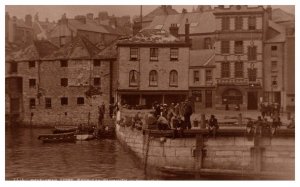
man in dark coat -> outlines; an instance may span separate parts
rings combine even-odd
[[[190,116],[192,115],[193,111],[192,105],[190,101],[186,101],[184,105],[184,118],[185,128],[188,127],[186,128],[191,129],[191,123]]]

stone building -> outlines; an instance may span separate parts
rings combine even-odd
[[[135,105],[145,105],[150,108],[155,101],[162,103],[167,103],[183,101],[188,95],[188,81],[189,47],[190,47],[188,33],[189,24],[186,24],[187,30],[187,34],[186,41],[181,41],[164,30],[146,29],[132,37],[121,40],[117,43],[118,49],[118,82],[117,93],[118,99],[122,104]]]
[[[273,103],[278,103],[283,111],[289,110],[294,110],[295,103],[294,99],[295,95],[295,31],[295,24],[293,16],[278,9],[272,10],[271,6],[267,6],[267,10],[269,18],[268,23],[268,27],[266,30],[266,39],[264,43],[264,102]]]
[[[98,106],[104,104],[108,110],[110,100],[112,79],[110,75],[111,61],[112,58],[101,54],[100,50],[87,39],[81,36],[77,36],[63,47],[59,49],[49,50],[43,46],[37,46],[36,49],[41,51],[43,56],[38,59],[36,57],[33,61],[28,55],[31,54],[27,48],[17,53],[22,55],[13,54],[13,57],[24,56],[23,61],[18,61],[20,65],[18,75],[21,77],[19,82],[23,89],[18,92],[22,99],[21,121],[26,124],[37,125],[67,125],[90,124],[96,125],[98,121]],[[50,42],[44,41],[43,42],[53,46]]]
[[[216,64],[216,97],[214,98],[216,102],[215,108],[225,108],[225,104],[233,105],[238,105],[243,109],[257,109],[263,95],[263,53],[264,31],[267,26],[266,23],[266,17],[264,9],[262,6],[254,7],[236,5],[226,8],[223,6],[215,7],[214,12],[216,23],[215,62]]]
[[[34,114],[35,111],[29,107],[31,101],[32,107],[39,102],[37,102],[39,83],[41,73],[41,69],[42,59],[59,48],[47,41],[35,41],[34,43],[16,52],[10,53],[6,53],[5,74],[5,106],[6,122],[10,122],[13,123],[17,121],[25,121],[29,122],[31,118],[31,112]]]
[[[181,13],[182,14],[163,15],[154,17],[152,22],[145,28],[154,29],[160,29],[169,30],[175,36],[183,40],[185,39],[185,23],[188,18],[190,25],[190,32],[191,48],[192,50],[207,49],[213,49],[214,45],[216,28],[215,17],[212,10],[208,10],[203,12]]]
[[[142,16],[142,20],[141,19],[140,15],[133,19],[134,23],[133,27],[137,28],[136,29],[136,32],[140,31],[140,29],[146,28],[155,18],[155,17],[159,16],[163,16],[179,14],[178,13],[175,9],[173,9],[171,5],[162,5],[160,6],[159,6],[149,13],[144,16]],[[142,21],[142,25],[141,22],[141,20]]]
[[[34,38],[33,25],[32,16],[28,14],[28,15],[25,16],[25,20],[19,19],[15,16],[11,17],[6,11],[5,20],[5,37],[6,43],[17,43],[22,44],[20,45],[27,44],[25,45],[31,44]]]
[[[96,21],[94,20],[92,15],[88,14],[87,16],[81,15],[76,16],[72,19],[67,18],[65,13],[58,22],[57,26],[49,33],[49,37],[50,41],[59,46],[63,46],[73,38],[77,36],[83,36],[96,45],[99,43],[103,43],[105,46],[108,45],[122,35],[122,33],[108,25],[101,25]]]
[[[212,49],[208,49],[204,50],[190,50],[189,76],[189,87],[190,93],[195,103],[195,112],[197,112],[201,109],[206,108],[213,108],[215,104],[215,100],[216,80],[214,79],[215,75],[215,51]]]

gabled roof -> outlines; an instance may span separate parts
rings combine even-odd
[[[98,54],[97,55],[95,58],[100,59],[116,59],[118,54],[117,49],[117,44],[118,40],[115,40],[113,43],[105,48]]]
[[[42,41],[34,41],[33,44],[30,45],[18,51],[11,53],[6,56],[6,60],[9,61],[24,61],[39,60],[43,58],[48,55],[49,55],[53,52],[59,48],[53,44],[49,41],[45,40],[40,40]]]
[[[30,29],[32,29],[32,27],[25,24],[25,21],[21,19],[16,19],[16,26],[19,27]]]
[[[285,30],[281,25],[277,24],[270,20],[268,21],[269,27],[270,28],[276,31],[276,33],[278,33],[277,35],[271,38],[266,41],[268,43],[284,42],[285,42],[286,37],[285,37],[286,35]]]
[[[190,62],[189,66],[192,67],[214,67],[215,65],[215,50],[213,49],[203,49],[201,50],[190,50]]]
[[[141,31],[134,36],[129,37],[120,39],[118,43],[119,44],[169,44],[173,43],[173,44],[177,43],[179,44],[183,44],[186,42],[181,41],[176,37],[172,35],[168,32],[164,30],[158,29],[145,29]]]
[[[212,11],[206,11],[208,12],[198,13],[200,12],[191,13],[179,14],[163,16],[156,16],[147,28],[156,29],[160,29],[169,30],[169,28],[172,24],[176,24],[180,28],[179,29],[178,33],[181,35],[185,34],[185,25],[187,18],[190,25],[190,34],[194,34],[209,33],[215,32],[216,28],[215,17]]]
[[[170,6],[162,5],[164,6],[160,6],[155,9],[149,13],[147,15],[143,16],[142,21],[144,22],[148,22],[152,21],[154,17],[163,15],[167,15],[178,14],[178,12]],[[140,18],[136,18],[135,20],[136,22],[140,22]]]
[[[85,24],[80,22],[79,20],[73,19],[68,19],[68,25],[71,27],[69,28],[73,28],[77,30],[82,30],[95,32],[104,33],[110,33],[101,25],[97,25],[93,22],[88,21],[87,20]]]
[[[272,12],[272,21],[277,22],[282,22],[295,21],[295,15],[288,13],[279,8],[275,8],[277,9],[273,9]]]
[[[65,59],[93,59],[95,55],[97,55],[100,51],[100,49],[99,49],[87,39],[85,37],[81,36],[76,36],[74,39],[69,42],[64,46],[58,50],[54,52],[50,55],[44,58],[46,60]]]

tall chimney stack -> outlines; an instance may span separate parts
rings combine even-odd
[[[266,9],[266,10],[268,17],[269,20],[272,20],[272,9],[271,5],[268,5]]]
[[[171,34],[176,37],[178,37],[179,26],[178,28],[177,24],[171,24],[170,29],[169,27],[170,34]]]
[[[188,19],[186,19],[185,28],[185,42],[188,43],[190,42],[189,33],[190,35],[189,31],[190,33],[190,25]]]
[[[26,25],[31,27],[32,25],[32,16],[29,14],[28,13],[25,17],[25,23]]]

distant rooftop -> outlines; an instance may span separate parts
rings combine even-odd
[[[100,49],[99,49],[87,39],[85,37],[81,36],[76,36],[76,37],[58,50],[54,52],[50,55],[44,58],[47,60],[66,59],[93,59],[100,51]]]
[[[129,37],[125,38],[119,40],[118,44],[120,45],[125,44],[169,44],[173,43],[174,45],[175,43],[182,44],[186,44],[182,41],[181,41],[176,37],[172,35],[168,32],[162,29],[145,29],[141,31],[134,36]]]
[[[160,6],[155,9],[149,13],[147,15],[143,16],[143,20],[141,21],[145,22],[149,22],[152,21],[155,16],[167,15],[178,14],[178,12],[174,9],[173,9],[171,5],[164,5]],[[140,22],[140,18],[137,18],[133,21],[137,22]]]
[[[199,12],[191,13],[187,13],[171,15],[158,16],[153,19],[153,20],[147,28],[154,29],[160,29],[169,30],[169,28],[172,24],[176,24],[179,28],[178,34],[180,35],[184,35],[185,33],[185,28],[186,18],[190,24],[190,34],[206,33],[210,33],[215,32],[216,28],[215,17],[212,11],[208,11],[203,13]]]
[[[30,45],[19,50],[18,51],[7,54],[6,59],[8,61],[22,61],[39,60],[43,58],[48,55],[53,54],[51,53],[58,49],[58,47],[46,40],[41,40],[39,41],[34,41],[33,44]]]

